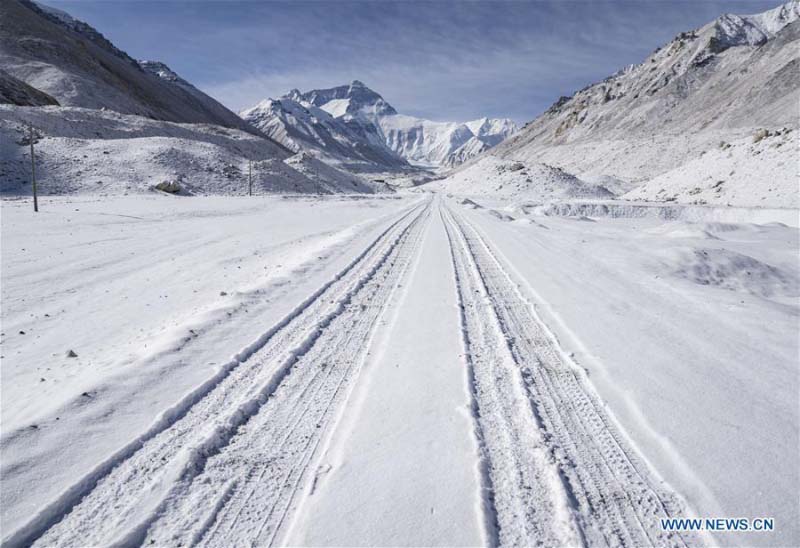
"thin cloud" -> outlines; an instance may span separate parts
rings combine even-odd
[[[640,59],[679,32],[696,27],[725,12],[759,12],[775,4],[762,2],[578,1],[503,2],[244,2],[228,1],[154,2],[50,0],[52,4],[88,21],[133,56],[159,59],[234,110],[251,106],[264,98],[279,96],[293,88],[308,89],[343,84],[355,79],[363,80],[402,112],[438,119],[466,120],[485,116],[507,116],[522,122],[531,119],[558,98]]]

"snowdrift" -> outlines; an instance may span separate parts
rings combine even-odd
[[[798,193],[797,132],[785,127],[777,131],[759,130],[751,136],[730,143],[723,141],[697,158],[658,176],[624,195],[626,199],[740,206],[750,206],[800,208],[800,193]]]
[[[445,179],[430,183],[429,188],[441,190],[452,194],[501,198],[537,200],[546,200],[560,198],[609,198],[614,195],[604,187],[587,183],[560,169],[542,163],[527,163],[505,160],[489,155],[457,171]]]

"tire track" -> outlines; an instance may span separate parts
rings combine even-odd
[[[136,544],[143,539],[149,526],[175,489],[200,474],[209,459],[224,450],[273,397],[298,361],[314,347],[328,327],[348,311],[348,306],[394,259],[420,224],[429,207],[429,203],[408,209],[342,271],[302,303],[277,325],[268,331],[211,379],[188,396],[160,419],[156,425],[79,481],[5,542],[9,546],[107,545],[113,543]],[[228,499],[236,492],[236,485],[228,485],[225,490]]]
[[[446,207],[443,213],[451,243],[463,314],[465,344],[474,384],[472,388],[476,403],[476,419],[484,444],[484,456],[491,481],[499,542],[504,545],[573,544],[620,546],[681,546],[699,544],[699,539],[661,530],[659,518],[686,513],[679,498],[652,474],[617,430],[589,385],[579,376],[577,368],[565,357],[552,336],[483,237],[467,220]],[[507,434],[497,434],[496,429],[508,429]]]
[[[345,403],[369,348],[374,329],[418,249],[429,213],[425,211],[404,235],[400,244],[363,287],[348,300],[345,311],[334,318],[321,334],[317,342],[293,365],[292,370],[270,400],[223,451],[208,460],[201,475],[193,481],[183,481],[150,528],[144,544],[182,545],[193,539],[202,546],[237,545],[273,545],[280,536],[285,519],[298,504],[297,496],[302,486],[311,479],[309,474],[325,434],[332,427]],[[237,483],[220,509],[213,499],[232,476]],[[209,513],[214,513],[213,521],[202,517]],[[240,462],[243,455],[248,461]]]
[[[489,296],[460,231],[446,207],[442,213],[451,248],[462,316],[464,342],[471,383],[470,389],[474,400],[473,409],[486,479],[483,483],[492,489],[489,498],[493,508],[483,508],[493,515],[487,521],[496,523],[495,534],[486,536],[500,545],[517,546],[565,546],[579,544],[579,539],[568,503],[568,497],[542,434],[542,429],[532,411],[520,372],[508,347]]]

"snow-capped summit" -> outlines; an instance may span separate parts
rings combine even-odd
[[[718,52],[733,46],[749,45],[754,46],[762,45],[789,24],[800,18],[800,0],[793,0],[791,2],[759,14],[749,15],[724,14],[713,23],[714,36],[712,38],[712,47]]]
[[[327,89],[316,89],[303,94],[296,90],[292,90],[289,95],[293,100],[305,102],[321,108],[336,117],[361,114],[376,116],[396,114],[396,110],[377,93],[358,80],[353,80],[350,84]]]
[[[404,159],[396,155],[385,145],[377,127],[365,117],[347,114],[348,98],[327,98],[316,91],[303,94],[296,89],[281,98],[263,100],[255,106],[240,112],[242,118],[291,150],[310,152],[323,161],[357,172],[370,172],[409,169],[409,165]],[[322,105],[332,109],[334,105],[344,105],[344,113],[337,117],[313,103],[314,98]]]
[[[357,79],[350,84],[305,92],[294,89],[279,99],[263,101],[254,107],[239,113],[243,118],[293,150],[307,149],[330,162],[344,164],[351,169],[363,170],[409,168],[409,163],[426,168],[443,166],[451,167],[497,144],[517,130],[512,120],[483,118],[465,123],[432,121],[400,114],[379,94]]]
[[[490,119],[484,118],[464,123],[452,122],[437,122],[399,114],[379,118],[377,121],[390,148],[413,163],[429,167],[441,166],[453,167],[501,142],[516,131],[516,126],[513,121],[506,119]]]

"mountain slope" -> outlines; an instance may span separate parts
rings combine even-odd
[[[623,180],[641,183],[698,158],[706,152],[718,148],[721,143],[751,138],[762,128],[797,128],[800,96],[800,21],[800,3],[796,0],[764,13],[751,16],[725,15],[697,30],[681,33],[638,65],[630,67],[569,97],[563,97],[516,135],[499,145],[491,153],[503,158],[542,161],[562,167],[581,176],[613,176]],[[742,157],[743,162],[761,162],[757,154]],[[674,199],[690,202],[694,199],[680,193]],[[783,147],[788,154],[791,147]]]
[[[0,104],[10,104],[20,106],[33,106],[58,105],[58,102],[52,97],[15,78],[0,68]]]
[[[307,150],[331,163],[340,163],[351,169],[369,170],[382,169],[407,169],[413,165],[424,167],[452,166],[500,142],[517,129],[514,123],[506,119],[481,119],[466,123],[436,122],[400,114],[382,97],[358,80],[348,85],[302,92],[295,90],[276,100],[268,99],[240,113],[242,117],[282,144],[294,150]]]
[[[237,116],[219,103],[184,81],[170,80],[143,68],[138,62],[117,48],[92,27],[58,10],[41,6],[27,0],[1,0],[0,5],[0,66],[13,77],[55,98],[61,105],[98,109],[103,108],[168,121],[187,123],[209,123],[256,132]]]
[[[371,193],[385,189],[300,154],[294,155],[267,139],[236,129],[207,124],[180,124],[113,112],[73,107],[24,107],[0,105],[0,194],[16,196],[30,194],[30,158],[27,145],[29,123],[35,128],[38,190],[42,194],[129,194],[152,192],[157,184],[168,182],[171,189],[183,194],[247,195],[251,172],[254,194],[279,193]]]
[[[0,102],[11,105],[0,105],[0,192],[9,195],[27,195],[30,191],[30,163],[27,132],[31,125],[35,132],[37,177],[41,194],[110,194],[150,192],[155,188],[181,194],[247,194],[251,172],[254,193],[369,193],[386,190],[384,185],[365,181],[303,155],[293,156],[290,150],[269,138],[158,61],[136,61],[116,47],[93,28],[62,11],[23,0],[1,0],[0,5],[0,62],[6,71],[0,69]]]

